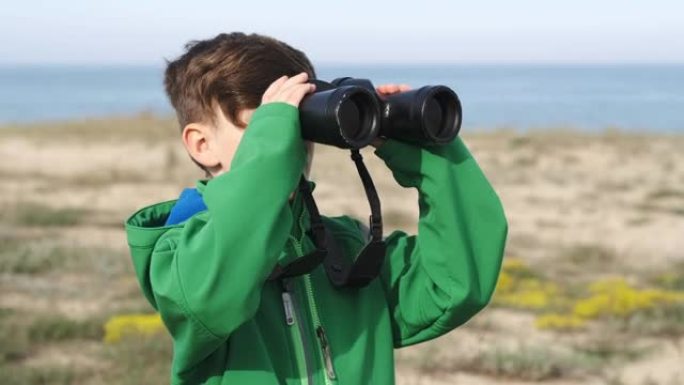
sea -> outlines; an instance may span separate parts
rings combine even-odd
[[[415,88],[427,85],[447,85],[457,92],[463,106],[463,130],[511,129],[515,130],[572,129],[593,131],[610,129],[675,133],[684,133],[684,64],[559,65],[495,64],[477,65],[405,65],[401,64],[367,65],[317,65],[318,78],[325,80],[346,76],[369,79],[376,85],[388,83],[406,83]],[[61,121],[97,117],[137,115],[142,112],[163,116],[171,114],[172,110],[163,90],[163,66],[146,66],[2,65],[0,69],[0,126],[21,125],[49,121]]]

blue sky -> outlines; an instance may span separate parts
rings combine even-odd
[[[257,32],[273,36],[305,51],[315,63],[519,63],[571,62],[580,63],[684,62],[684,2],[672,0],[578,0],[572,1],[530,0],[439,1],[435,0],[259,1],[102,0],[24,1],[2,0],[0,31],[0,64],[17,63],[54,63],[161,64],[164,58],[175,58],[188,40],[209,37],[223,31]]]

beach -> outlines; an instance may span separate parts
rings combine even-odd
[[[396,351],[398,384],[684,384],[684,151],[684,134],[629,132],[608,129],[591,132],[552,127],[544,130],[493,130],[463,133],[462,138],[501,198],[509,224],[505,263],[497,292],[489,306],[463,326],[438,339]],[[131,327],[117,338],[108,338],[105,326],[118,316],[153,313],[139,289],[129,257],[123,225],[126,218],[142,206],[176,198],[181,190],[202,176],[182,148],[174,120],[141,113],[132,117],[90,119],[0,127],[0,344],[0,377],[8,384],[131,384],[168,382],[170,341],[164,330]],[[348,152],[325,146],[316,146],[311,178],[316,182],[315,197],[324,216],[349,215],[364,220],[370,211]],[[370,148],[362,151],[381,196],[387,234],[398,229],[415,234],[418,217],[417,192],[399,187],[386,167]]]

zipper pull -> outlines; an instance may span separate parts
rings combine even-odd
[[[291,291],[292,293],[292,284],[291,280],[287,279],[280,279],[279,281],[282,291],[281,295],[284,308],[285,317],[286,323],[289,327],[295,323],[295,314],[293,301]]]
[[[334,380],[336,379],[336,375],[333,364],[332,359],[332,355],[330,347],[324,330],[322,326],[317,326],[316,333],[319,339],[323,353],[326,368],[326,372],[329,379]]]
[[[284,307],[286,324],[289,326],[293,325],[295,322],[293,305],[291,296],[289,292],[286,291],[282,293],[282,299]]]

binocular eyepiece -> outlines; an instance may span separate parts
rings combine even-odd
[[[413,90],[382,97],[377,94],[371,80],[342,77],[334,80],[330,83],[319,80],[312,81],[316,86],[316,91],[304,98],[300,104],[300,122],[304,139],[319,143],[337,146],[344,149],[364,147],[369,144],[378,136],[395,139],[421,145],[438,145],[451,142],[458,134],[461,126],[462,118],[461,104],[455,92],[445,85],[426,86]]]

